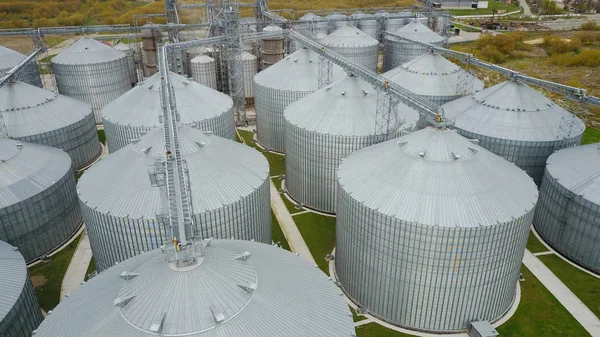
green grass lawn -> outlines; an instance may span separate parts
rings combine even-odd
[[[476,15],[493,14],[493,9],[502,10],[506,10],[507,13],[519,10],[520,7],[512,4],[507,5],[502,2],[495,1],[493,0],[488,1],[488,8],[478,9],[465,9],[447,10],[452,16],[471,15]]]
[[[359,337],[410,337],[413,335],[410,335],[395,331],[387,328],[376,323],[370,323],[356,327],[356,336]]]
[[[299,215],[293,217],[294,221],[296,224],[312,255],[320,269],[329,275],[328,263],[325,259],[326,255],[331,253],[335,245],[335,229],[336,218],[316,214],[316,213],[309,212]]]
[[[527,248],[530,252],[535,253],[548,251],[548,248],[541,242],[537,238],[533,233],[534,232],[530,231],[528,240],[527,244]]]
[[[366,319],[366,317],[362,316],[358,316],[355,309],[353,307],[349,306],[349,308],[351,312],[353,317],[353,321],[356,322],[361,321]]]
[[[582,302],[596,315],[600,317],[600,279],[590,275],[574,267],[556,255],[548,255],[538,256],[538,257]]]
[[[99,140],[102,144],[106,145],[106,140],[105,131],[103,130],[99,130],[97,131]]]
[[[85,276],[85,281],[89,280],[88,279],[88,275],[96,271],[95,261],[93,257],[92,258],[89,265],[88,266]]]
[[[68,266],[78,244],[80,237],[78,237],[66,247],[52,257],[50,262],[46,263],[41,263],[29,269],[30,276],[34,284],[36,293],[41,307],[46,312],[53,309],[60,302],[60,293],[62,281]]]
[[[588,144],[600,142],[600,130],[595,129],[588,126],[584,132],[582,139],[582,144]]]
[[[255,145],[253,141],[254,132],[243,130],[237,130],[243,139],[244,143],[249,146],[253,147],[263,154],[267,159],[269,163],[270,167],[270,175],[273,176],[285,173],[285,157],[281,155],[262,151],[262,149]]]
[[[521,282],[521,300],[518,308],[514,315],[504,324],[497,328],[500,336],[521,337],[562,336],[575,336],[579,337],[590,336],[587,332],[575,319],[526,267],[522,266],[522,272],[526,281]]]
[[[272,241],[275,242],[280,242],[282,248],[291,251],[291,250],[288,243],[286,238],[281,228],[273,211],[271,211],[272,221]]]

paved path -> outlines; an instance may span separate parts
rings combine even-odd
[[[270,185],[271,202],[273,211],[278,221],[285,236],[292,251],[299,254],[299,255],[316,264],[316,263],[309,250],[303,238],[285,204],[272,181],[271,180]]]
[[[526,250],[523,260],[525,265],[536,277],[557,299],[573,316],[590,334],[593,337],[600,337],[600,321],[576,295],[557,277],[553,274],[551,270],[544,265],[543,262],[536,257],[528,250]]]
[[[86,229],[84,231],[75,252],[70,262],[62,282],[61,288],[60,299],[62,300],[66,294],[69,294],[76,290],[84,280],[86,275],[87,270],[92,258],[92,252]]]
[[[532,15],[532,13],[529,6],[526,1],[521,1],[520,3],[523,9],[523,15],[526,16],[531,17]]]

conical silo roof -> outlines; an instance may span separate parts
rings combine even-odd
[[[31,143],[26,143],[10,139],[0,138],[0,183],[0,209],[27,199],[47,190],[60,180],[67,174],[71,174],[71,159],[66,153],[58,149]]]
[[[158,118],[163,115],[160,100],[160,74],[157,73],[108,104],[102,110],[102,119],[117,124],[155,128],[162,125]],[[220,116],[233,108],[233,102],[229,96],[190,80],[183,76],[170,72],[170,80],[176,95],[177,108],[182,124],[190,124]]]
[[[282,31],[282,27],[281,29],[279,26],[272,24],[271,24],[262,29],[262,31],[269,32],[273,32]]]
[[[26,55],[6,47],[0,45],[0,70],[8,70],[14,67],[26,57]]]
[[[260,153],[241,144],[186,126],[179,126],[182,159],[188,162],[193,209],[196,214],[216,209],[235,202],[241,198],[252,193],[268,179],[269,168],[265,158]],[[148,168],[154,165],[155,160],[164,157],[165,151],[163,135],[163,128],[159,127],[142,136],[139,141],[125,147],[92,166],[79,180],[78,190],[81,201],[98,212],[109,212],[113,216],[153,219],[160,208],[160,190],[151,185],[148,175]]]
[[[380,44],[377,40],[355,27],[351,25],[347,25],[338,29],[320,40],[320,43],[326,46],[331,47],[361,47],[374,46]]]
[[[428,96],[432,98],[431,100],[439,104],[439,100],[443,104],[460,96],[457,85],[459,81],[459,76],[464,75],[468,76],[465,71],[439,54],[428,52],[411,61],[407,62],[402,65],[384,73],[382,76],[418,95]],[[484,86],[483,82],[474,77],[472,88],[473,92],[482,90]]]
[[[322,19],[322,17],[311,12],[308,12],[299,19],[300,20],[313,20]]]
[[[123,51],[131,50],[131,48],[126,44],[122,42],[120,42],[115,45],[112,47],[118,50]]]
[[[311,92],[318,89],[318,55],[304,48],[302,48],[287,56],[283,60],[279,61],[263,71],[260,72],[254,76],[254,82],[259,85],[269,88],[274,89]],[[345,74],[339,66],[333,64],[333,81],[341,79]]]
[[[358,151],[344,160],[338,169],[338,180],[343,190],[365,206],[385,215],[410,223],[435,226],[460,227],[494,226],[500,223],[507,223],[532,211],[537,200],[538,194],[536,185],[522,170],[500,157],[486,150],[453,131],[427,128],[399,138],[372,146]]]
[[[92,114],[92,108],[90,104],[62,95],[20,82],[8,83],[0,88],[0,114],[2,114],[8,135],[12,138],[18,138],[50,132],[74,125]]]
[[[57,64],[93,64],[111,61],[126,57],[124,53],[112,47],[88,37],[83,37],[50,60]]]
[[[507,81],[477,92],[472,95],[447,103],[443,105],[445,117],[455,122],[455,127],[475,134],[496,138],[531,142],[550,141],[557,140],[562,123],[575,123],[577,127],[572,128],[566,138],[573,138],[582,133],[583,127],[583,122],[573,115],[554,103],[540,92],[533,89],[525,84],[513,81]]]
[[[323,134],[345,136],[366,136],[375,135],[376,117],[377,93],[373,87],[360,78],[350,75],[289,105],[285,111],[285,117],[288,122],[304,130]],[[398,117],[406,121],[401,129],[412,130],[420,117],[417,112],[402,104],[398,104]]]
[[[444,38],[434,32],[417,20],[413,20],[413,21],[406,25],[400,28],[393,33],[410,39],[428,43],[440,43],[444,41]]]
[[[104,271],[86,283],[59,304],[37,330],[36,336],[90,337],[95,336],[111,336],[138,337],[162,335],[167,336],[212,337],[253,337],[276,336],[305,337],[338,337],[351,336],[355,334],[352,316],[344,299],[331,281],[317,268],[304,259],[279,248],[257,242],[226,240],[213,240],[204,249],[204,256],[195,264],[188,267],[186,271],[180,271],[169,265],[159,249],[132,258]],[[103,318],[89,320],[84,324],[76,324],[90,315]]]

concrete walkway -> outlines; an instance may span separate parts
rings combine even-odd
[[[270,185],[271,203],[273,211],[278,221],[292,251],[293,252],[316,264],[316,263],[309,250],[305,242],[292,217],[278,191],[271,180]]]
[[[92,252],[86,229],[84,230],[75,252],[70,262],[63,279],[61,287],[60,300],[62,300],[66,294],[70,294],[78,288],[85,279],[86,273],[92,258]]]
[[[600,321],[576,295],[557,277],[553,274],[551,270],[544,265],[543,262],[536,257],[527,249],[523,259],[524,264],[536,277],[556,298],[571,314],[590,334],[593,337],[600,337]]]
[[[520,3],[523,9],[523,15],[529,17],[533,16],[529,6],[526,1],[525,1],[520,2]]]

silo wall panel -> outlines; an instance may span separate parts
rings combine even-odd
[[[258,68],[258,61],[256,57],[251,57],[253,58],[248,57],[243,59],[243,69],[244,89],[244,93],[246,98],[250,98],[254,97],[253,82],[254,75],[256,75]]]
[[[102,149],[98,138],[94,115],[90,111],[90,114],[78,122],[60,129],[55,130],[40,134],[32,135],[21,137],[15,137],[15,139],[49,146],[61,149],[70,155],[73,165],[77,169],[86,166],[100,156]]]
[[[600,205],[592,203],[566,188],[546,170],[541,186],[538,204],[535,215],[534,224],[536,230],[543,239],[547,243],[563,255],[584,267],[596,273],[600,273],[600,215]]]
[[[255,82],[254,85],[255,101],[255,105],[257,121],[257,137],[260,144],[270,150],[282,153],[284,152],[284,125],[285,121],[283,113],[286,107],[290,104],[308,95],[312,91],[292,91],[276,89],[265,87]]]
[[[127,60],[125,57],[119,59],[101,63],[85,65],[74,65],[53,63],[53,67],[59,92],[61,94],[90,103],[94,111],[96,123],[101,123],[101,118],[100,114],[102,107],[126,92],[132,87],[130,81]]]
[[[203,85],[213,89],[217,91],[217,77],[215,61],[214,60],[210,62],[190,62],[190,70],[193,80]]]
[[[122,51],[126,54],[127,65],[130,81],[132,85],[134,85],[138,82],[137,73],[137,69],[135,61],[134,53],[133,49],[129,48]]]
[[[384,54],[383,73],[397,67],[426,53],[427,49],[424,47],[405,41],[398,41],[387,38],[386,37],[384,47]],[[431,43],[434,45],[443,46],[443,41],[438,43]]]
[[[342,159],[361,148],[372,145],[377,141],[375,136],[354,137],[329,135],[310,131],[298,127],[286,121],[285,126],[285,133],[286,175],[285,186],[290,195],[297,201],[311,208],[328,213],[336,213],[337,169]]]
[[[374,46],[356,47],[340,47],[326,46],[331,50],[345,57],[349,60],[355,63],[362,65],[371,70],[375,72],[377,71],[378,57],[378,45],[372,45]]]
[[[117,263],[144,252],[157,248],[166,243],[171,243],[171,233],[165,226],[159,225],[155,219],[142,219],[118,217],[98,211],[90,207],[80,200],[93,253],[96,263],[97,270],[101,271],[112,266]],[[213,210],[194,215],[194,219],[198,230],[202,230],[202,238],[228,239],[232,238],[244,240],[253,240],[269,244],[271,243],[270,182],[267,178],[262,185],[252,193],[235,202]]]
[[[422,225],[384,215],[355,200],[338,185],[338,206],[336,236],[336,273],[346,293],[372,314],[392,323],[414,329],[437,332],[466,331],[470,322],[481,319],[493,321],[503,315],[513,303],[523,255],[534,210],[510,222],[492,226],[456,227],[445,227]]]
[[[379,24],[377,20],[359,20],[357,23],[360,30],[367,34],[371,37],[377,40],[378,40],[378,30]]]
[[[541,142],[531,141],[522,141],[489,137],[474,133],[455,127],[458,132],[465,137],[479,140],[479,145],[513,163],[524,171],[534,179],[535,183],[540,186],[548,157],[553,153],[558,141],[545,141]],[[567,143],[573,145],[580,145],[582,134],[568,140]]]
[[[0,209],[0,240],[5,241],[14,246],[18,247],[25,260],[29,262],[43,255],[58,246],[67,239],[79,228],[82,218],[81,211],[77,203],[77,194],[75,184],[75,177],[70,169],[60,180],[44,191],[20,202]]]
[[[29,275],[25,281],[24,288],[12,307],[0,322],[0,336],[15,337],[28,337],[32,336],[32,332],[40,325],[43,319],[36,295],[33,288]]]

